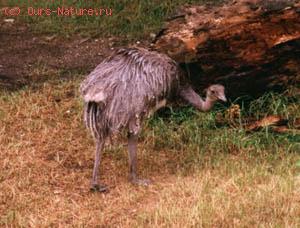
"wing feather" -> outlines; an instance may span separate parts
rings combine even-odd
[[[178,88],[179,84],[178,66],[175,62],[167,56],[156,52],[152,52],[139,48],[124,48],[115,52],[96,67],[81,84],[80,89],[82,95],[85,102],[93,102],[106,104],[101,116],[108,121],[113,131],[127,125],[129,120],[134,116],[139,115],[143,112],[146,114],[162,100],[169,97],[174,89]]]

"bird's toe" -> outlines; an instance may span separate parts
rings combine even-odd
[[[90,191],[95,192],[101,192],[103,193],[108,192],[108,187],[107,185],[93,184],[90,186]]]
[[[149,186],[151,183],[152,182],[148,179],[133,179],[135,180],[131,180],[131,181],[134,185],[143,186]]]

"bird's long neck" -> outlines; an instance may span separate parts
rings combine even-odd
[[[185,88],[180,91],[180,95],[183,99],[187,101],[200,111],[209,111],[213,106],[215,102],[207,97],[204,101],[191,87],[186,87],[188,88]]]
[[[198,102],[197,109],[201,111],[205,111],[203,112],[207,111],[211,110],[211,109],[214,105],[215,101],[211,100],[207,97],[206,98],[204,101],[200,96],[199,96]]]

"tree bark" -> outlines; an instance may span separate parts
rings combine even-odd
[[[154,41],[154,49],[167,54],[180,63],[185,71],[189,74],[196,89],[201,90],[211,84],[220,83],[225,85],[228,96],[232,98],[243,95],[248,95],[255,97],[268,90],[285,88],[289,85],[300,83],[300,3],[296,0],[243,0],[230,2],[221,6],[183,6],[176,15],[169,19]]]

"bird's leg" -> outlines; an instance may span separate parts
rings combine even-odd
[[[137,176],[137,148],[138,138],[138,134],[132,133],[128,133],[128,146],[129,160],[129,164],[130,168],[129,177],[130,181],[134,184],[141,185],[149,185],[150,183],[150,181],[146,179],[139,179]]]
[[[104,145],[105,141],[103,140],[96,140],[96,145],[95,158],[93,172],[91,184],[90,190],[93,191],[95,191],[104,192],[108,190],[107,186],[99,184],[98,178],[99,174],[99,169],[101,158],[102,152]]]

